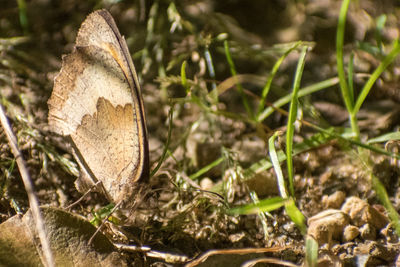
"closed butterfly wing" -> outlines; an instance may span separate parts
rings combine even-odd
[[[137,77],[125,40],[120,34],[111,15],[106,10],[98,10],[89,15],[83,23],[79,31],[73,53],[63,57],[62,68],[55,81],[52,95],[48,102],[49,108],[49,124],[52,130],[62,135],[70,137],[74,148],[74,153],[81,169],[81,175],[78,183],[78,190],[83,191],[99,181],[102,186],[102,190],[109,200],[117,203],[129,200],[133,193],[133,189],[139,180],[148,178],[149,173],[147,131],[144,113],[143,102]]]

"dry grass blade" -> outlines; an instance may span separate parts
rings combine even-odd
[[[252,248],[232,249],[227,249],[211,250],[201,255],[196,259],[185,265],[185,267],[192,267],[196,266],[205,261],[211,256],[221,254],[226,254],[224,255],[230,254],[234,254],[241,255],[253,253],[277,252],[281,251],[288,248],[289,247],[275,247],[271,248]]]
[[[270,263],[275,264],[279,266],[297,267],[299,267],[298,265],[285,261],[273,258],[261,258],[263,259],[258,259],[249,261],[242,265],[242,267],[251,267],[257,264],[258,263]]]
[[[187,256],[168,253],[157,251],[151,250],[151,248],[142,246],[138,246],[121,244],[114,244],[114,246],[118,249],[122,251],[133,252],[141,252],[145,254],[148,257],[154,258],[161,259],[169,263],[181,264],[186,262],[190,259]]]
[[[46,266],[51,267],[55,266],[53,256],[48,239],[46,234],[44,221],[39,208],[39,202],[34,192],[33,184],[30,177],[25,162],[19,149],[18,150],[17,140],[15,136],[12,131],[11,127],[5,114],[3,106],[0,103],[0,120],[3,127],[11,148],[13,154],[16,160],[26,191],[28,195],[29,201],[30,206],[38,233],[43,250],[44,255],[46,262]]]

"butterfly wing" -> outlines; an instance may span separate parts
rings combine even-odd
[[[56,78],[52,95],[48,102],[49,106],[49,125],[57,133],[71,137],[77,160],[81,168],[80,191],[84,190],[96,182],[101,181],[105,195],[112,201],[117,203],[129,197],[135,184],[139,179],[148,177],[149,173],[147,133],[142,99],[136,73],[125,41],[121,36],[110,14],[104,10],[98,10],[89,15],[82,25],[79,31],[74,51],[69,55],[63,57],[62,69]]]

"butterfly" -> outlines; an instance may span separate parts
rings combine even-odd
[[[52,95],[48,101],[49,110],[48,121],[51,130],[61,135],[68,137],[72,145],[74,155],[80,167],[80,176],[75,183],[79,192],[85,192],[94,185],[98,184],[98,190],[110,201],[114,203],[126,202],[133,197],[134,189],[139,182],[149,178],[149,153],[146,122],[141,91],[135,69],[125,39],[121,36],[114,20],[107,10],[97,10],[89,15],[82,24],[78,32],[74,48],[71,54],[63,56],[60,73],[55,77]]]

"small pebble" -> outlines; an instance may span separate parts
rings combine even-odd
[[[351,225],[349,225],[345,227],[343,234],[343,241],[348,242],[353,240],[359,235],[359,231],[358,227]]]
[[[397,243],[399,240],[399,238],[391,224],[388,224],[386,227],[381,230],[380,234],[384,236],[386,238],[387,242],[392,243]]]
[[[328,196],[325,195],[322,200],[323,204],[326,208],[331,208],[336,209],[340,208],[344,201],[346,197],[346,194],[342,191],[336,191],[336,192]]]
[[[330,210],[323,211],[312,217],[308,221],[308,234],[315,238],[319,245],[328,244],[329,247],[333,244],[333,240],[341,240],[342,238],[344,228],[348,225],[350,220],[348,215],[339,210],[329,209]]]
[[[365,240],[376,240],[376,230],[373,226],[369,224],[366,224],[359,228],[360,232],[360,236]]]
[[[213,181],[209,178],[207,177],[205,178],[200,181],[200,185],[201,189],[206,190],[211,190],[214,185]]]
[[[368,204],[367,202],[357,197],[349,197],[343,205],[341,209],[342,211],[350,216],[352,224],[360,227],[367,223],[372,225],[375,228],[379,230],[383,228],[387,225],[389,221],[387,217]]]

